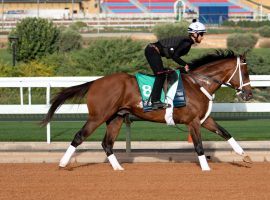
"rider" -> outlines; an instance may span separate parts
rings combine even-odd
[[[187,54],[190,49],[192,44],[201,42],[203,38],[204,33],[206,33],[206,28],[201,22],[197,22],[195,18],[189,26],[188,29],[189,36],[182,36],[172,37],[160,40],[154,43],[149,43],[145,49],[145,55],[148,62],[153,72],[156,77],[153,88],[151,97],[152,109],[154,110],[162,108],[167,108],[171,106],[170,104],[166,104],[161,102],[160,100],[162,88],[165,80],[165,73],[161,73],[164,71],[163,63],[161,57],[165,57],[168,59],[172,59],[181,66],[184,66],[185,70],[188,71],[189,67],[186,62],[181,59],[180,57]]]

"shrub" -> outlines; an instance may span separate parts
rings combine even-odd
[[[225,28],[212,28],[207,30],[207,35],[210,34],[226,34],[241,33],[247,33],[247,30],[246,30],[242,28],[231,28],[227,27],[229,28],[223,27]],[[250,33],[256,32],[253,29],[252,30],[248,30],[249,34]]]
[[[247,21],[243,20],[245,21],[239,21],[237,22],[237,26],[248,28],[247,27],[253,28],[260,27],[266,25],[270,25],[270,22],[268,21]]]
[[[52,76],[54,72],[53,67],[48,66],[43,63],[36,61],[31,61],[27,63],[22,63],[16,66],[14,72],[16,76],[21,77],[27,77],[44,76]]]
[[[13,62],[13,57],[11,52],[6,48],[4,49],[0,49],[0,64],[5,63],[9,64],[11,66]]]
[[[222,26],[227,26],[231,27],[236,26],[236,22],[232,21],[224,21],[223,23],[222,21]]]
[[[0,62],[0,77],[8,77],[13,75],[13,71],[14,71],[13,67],[10,65],[9,65],[3,61],[1,59]]]
[[[236,22],[230,21],[226,21],[221,24],[224,26],[238,27],[249,28],[256,28],[261,27],[265,25],[270,26],[270,21],[246,21],[245,20]]]
[[[56,72],[58,76],[67,75],[71,76],[74,75],[80,76],[91,75],[105,75],[117,72],[122,72],[133,73],[139,71],[151,71],[144,56],[144,47],[146,44],[140,41],[134,41],[130,39],[121,39],[104,39],[94,40],[90,41],[88,48],[83,49],[64,54],[56,54],[48,56],[46,59],[42,59],[44,63],[55,66],[57,65]]]
[[[215,102],[234,102],[235,96],[235,91],[230,88],[220,88],[215,94]]]
[[[55,53],[42,58],[40,61],[40,62],[46,66],[51,66],[54,70],[54,75],[61,76],[76,76],[79,70],[76,69],[78,65],[77,61],[77,57],[75,53],[73,52],[69,52],[67,53]],[[92,74],[87,74],[90,75],[95,75],[94,73]],[[83,51],[85,50],[80,50]],[[81,58],[84,59],[86,58]]]
[[[82,37],[79,32],[75,31],[71,29],[66,29],[61,31],[59,41],[58,43],[59,51],[65,52],[80,49],[82,46],[83,41]]]
[[[81,29],[87,28],[87,24],[86,23],[81,21],[76,21],[78,22],[73,23],[68,27],[71,29],[77,31],[81,31]]]
[[[146,43],[139,41],[133,41],[129,39],[118,39],[108,40],[102,39],[102,41],[91,41],[89,47],[81,50],[64,53],[56,53],[42,58],[39,62],[43,63],[45,66],[49,66],[56,71],[54,71],[54,76],[92,76],[110,74],[116,72],[125,72],[133,74],[139,71],[150,73],[152,72],[144,56],[144,48]],[[265,49],[256,48],[247,54],[247,61],[250,74],[259,74],[263,75],[270,74],[270,61],[269,57],[270,53],[270,49],[265,48]],[[182,57],[187,63],[209,52],[210,53],[214,50],[210,49],[206,49],[192,48],[188,55]],[[170,59],[164,59],[164,66],[172,68],[174,67],[178,67],[179,65]]]
[[[248,34],[231,34],[227,39],[227,47],[231,49],[238,54],[242,54],[248,52],[252,50],[256,44],[258,40],[258,39],[255,35],[247,33]]]
[[[249,72],[250,74],[265,75],[270,74],[270,70],[269,66],[270,64],[269,53],[269,49],[265,49],[261,48],[263,49],[255,49],[247,55],[247,60]]]
[[[17,23],[16,27],[12,32],[11,30],[10,36],[14,35],[18,36],[17,50],[16,55],[17,53],[17,61],[27,61],[35,59],[54,52],[58,49],[57,44],[59,37],[60,32],[58,28],[54,26],[52,22],[48,21],[47,19],[37,18],[24,18],[21,22]]]
[[[260,35],[260,36],[265,37],[270,37],[270,26],[264,26],[260,28],[259,27],[258,31]]]
[[[188,27],[188,23],[186,22],[182,22],[178,23],[171,23],[159,24],[155,26],[154,25],[153,32],[158,39],[160,39],[175,36],[184,36],[188,35],[187,31]]]

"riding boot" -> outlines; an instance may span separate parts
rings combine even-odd
[[[162,75],[157,75],[155,80],[152,92],[151,101],[152,105],[152,109],[155,110],[163,108],[167,108],[172,106],[169,104],[163,103],[160,101],[161,95],[162,90],[165,79],[165,78],[164,74],[160,74]]]

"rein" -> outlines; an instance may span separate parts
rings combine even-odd
[[[238,88],[235,88],[230,84],[226,82],[226,83],[220,81],[216,79],[202,74],[195,72],[187,72],[196,83],[200,85],[196,80],[193,75],[195,75],[195,76],[210,80],[220,85],[224,85],[233,89],[237,91],[238,92],[243,92],[243,90]]]
[[[243,82],[241,66],[242,65],[247,64],[245,63],[241,63],[240,58],[241,57],[237,57],[237,64],[235,70],[231,76],[228,80],[227,82],[223,82],[212,77],[207,76],[196,72],[187,72],[196,83],[200,85],[195,79],[192,75],[199,76],[197,77],[202,77],[202,78],[210,80],[220,85],[224,85],[237,91],[237,93],[244,93],[244,90],[242,88],[247,85],[250,85],[250,82],[244,84]],[[231,79],[233,78],[237,71],[238,69],[239,71],[239,86],[238,88],[234,88],[230,83]]]

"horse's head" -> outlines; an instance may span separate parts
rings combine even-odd
[[[230,70],[229,74],[229,78],[227,82],[228,83],[238,91],[238,93],[237,93],[243,100],[247,101],[253,98],[252,90],[249,77],[248,69],[246,61],[245,56],[238,56],[237,59],[236,64],[234,69]]]
[[[250,82],[246,60],[245,55],[236,57],[234,52],[230,50],[216,50],[216,52],[209,54],[197,59],[193,60],[190,64],[191,74],[196,77],[200,80],[208,80],[207,84],[210,85],[207,91],[212,91],[213,94],[217,89],[223,84],[228,86],[237,90],[238,94],[242,99],[246,101],[250,100],[253,96],[251,90]],[[211,84],[211,80],[216,83],[218,84]]]

